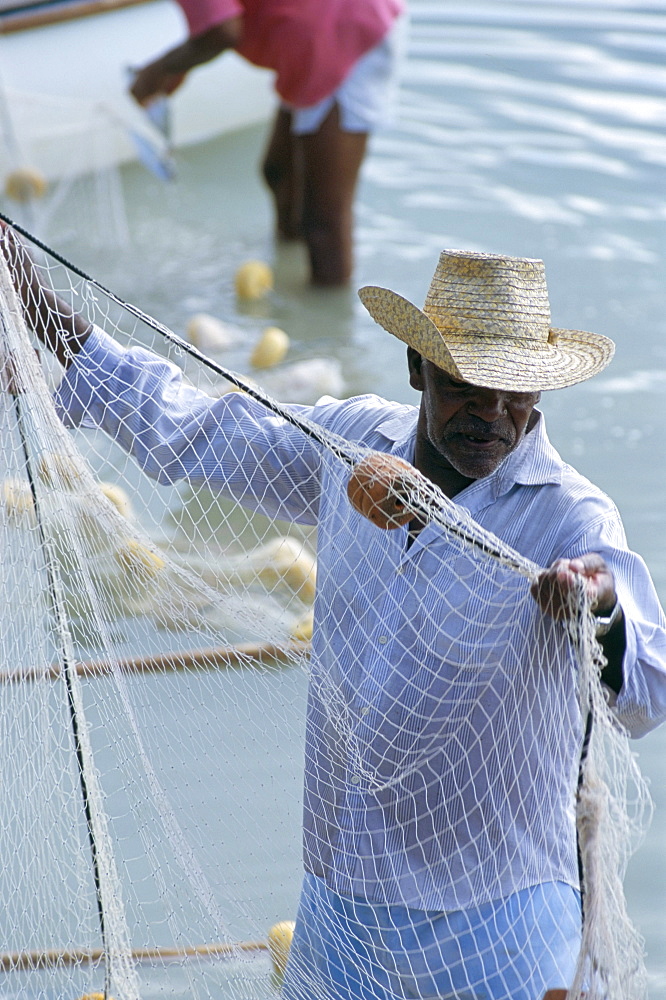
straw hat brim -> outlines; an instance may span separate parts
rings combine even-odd
[[[610,362],[614,353],[614,342],[605,336],[585,331],[550,328],[550,340],[537,341],[529,338],[500,337],[481,333],[474,335],[447,330],[445,337],[434,323],[423,311],[396,292],[377,286],[364,286],[358,293],[368,312],[383,328],[455,378],[485,387],[518,392],[532,392],[563,388],[585,380],[603,370]]]

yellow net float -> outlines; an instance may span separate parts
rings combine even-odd
[[[313,634],[314,612],[311,608],[308,612],[297,620],[292,627],[290,635],[293,639],[301,641],[311,641]]]
[[[34,508],[33,498],[28,482],[10,478],[3,481],[0,487],[0,504],[8,518],[19,522],[25,515],[32,515]]]
[[[55,489],[66,489],[71,490],[75,489],[82,483],[83,473],[81,466],[77,464],[74,458],[68,454],[60,452],[44,452],[40,457],[38,463],[38,475],[46,485]]]
[[[263,298],[274,286],[273,272],[269,265],[259,260],[249,260],[240,265],[236,272],[234,281],[236,293],[240,299],[255,300]]]
[[[114,554],[118,562],[125,571],[143,581],[154,579],[166,566],[165,560],[147,546],[135,539],[131,538],[125,539]]]
[[[271,326],[264,330],[250,357],[250,363],[254,368],[263,369],[275,366],[281,362],[287,354],[290,344],[289,338],[285,331],[277,327]]]
[[[12,171],[5,177],[4,190],[7,197],[20,203],[26,203],[44,196],[48,187],[45,177],[35,168],[27,167],[21,167]]]
[[[316,559],[306,546],[293,538],[287,536],[274,539],[253,552],[248,561],[248,567],[254,570],[257,577],[270,587],[283,582],[303,601],[309,603],[314,600],[316,585]]]
[[[120,486],[114,483],[106,482],[100,482],[100,489],[102,493],[113,505],[120,514],[128,520],[132,519],[132,512],[130,500],[126,491]]]
[[[275,975],[280,979],[284,976],[295,927],[295,921],[280,921],[272,926],[269,931],[267,941]]]

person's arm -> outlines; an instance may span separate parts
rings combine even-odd
[[[237,16],[212,26],[205,31],[190,38],[138,70],[129,92],[139,104],[145,105],[158,96],[171,94],[181,85],[187,74],[194,68],[212,60],[228,49],[236,47],[241,39],[243,27],[243,17]]]
[[[41,342],[56,356],[63,367],[67,368],[90,334],[92,326],[85,318],[77,313],[40,279],[39,270],[28,250],[6,225],[1,229],[0,246],[9,266],[15,286],[24,309],[26,321]]]
[[[321,448],[294,426],[241,392],[215,398],[187,383],[181,370],[164,358],[136,345],[127,349],[76,312],[41,281],[40,268],[18,237],[6,226],[0,225],[0,250],[5,256],[29,325],[39,339],[68,369],[55,394],[56,410],[66,427],[98,426],[134,458],[147,475],[165,485],[184,479],[204,485],[270,517],[311,525],[316,523],[320,485]],[[316,408],[294,407],[308,421]],[[13,391],[12,386],[0,384],[0,389]]]
[[[602,648],[607,664],[602,673],[602,681],[618,695],[624,681],[622,665],[626,647],[624,615],[618,601],[613,574],[603,558],[598,553],[588,553],[577,559],[558,559],[540,575],[532,586],[532,594],[542,610],[553,618],[560,619],[570,617],[573,597],[582,578],[589,598],[591,611],[600,621],[597,638]]]
[[[312,525],[316,523],[320,486],[321,448],[309,437],[245,393],[233,392],[214,398],[185,380],[182,370],[162,356],[137,345],[126,348],[95,325],[80,355],[67,371],[54,396],[56,411],[67,428],[95,427],[105,432],[150,478],[166,486],[185,480],[195,487],[203,486],[265,516]],[[307,419],[313,414],[313,407],[292,407]]]

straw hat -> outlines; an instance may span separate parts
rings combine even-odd
[[[373,318],[389,332],[457,379],[486,387],[522,392],[562,388],[584,380],[604,369],[612,359],[615,344],[608,338],[594,333],[552,328],[544,264],[539,260],[468,251],[443,250],[422,310],[391,290],[374,286],[360,288],[359,296]]]

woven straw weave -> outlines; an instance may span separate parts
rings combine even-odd
[[[359,296],[374,319],[388,331],[454,377],[475,384],[511,391],[535,391],[565,387],[584,380],[604,369],[612,359],[615,345],[608,337],[583,331],[552,328],[544,263],[540,260],[468,251],[444,250],[441,254],[422,310],[391,290],[375,286],[360,288]]]

